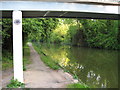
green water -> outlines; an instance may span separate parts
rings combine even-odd
[[[72,73],[76,74],[80,80],[92,88],[117,88],[118,86],[118,53],[117,51],[109,50],[94,49],[81,47],[66,46],[54,45],[53,44],[48,46],[49,45],[43,44],[41,44],[42,50],[45,54],[51,56],[51,58],[57,62],[59,62],[60,65],[68,70]]]

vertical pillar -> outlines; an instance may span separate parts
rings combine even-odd
[[[13,11],[13,57],[14,71],[14,79],[17,79],[18,81],[23,83],[23,63],[22,56],[23,58],[22,53],[23,53],[22,50],[22,12],[20,11]]]

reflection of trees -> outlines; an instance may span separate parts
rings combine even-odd
[[[75,74],[77,74],[80,79],[85,83],[93,87],[116,87],[117,85],[117,79],[118,81],[117,74],[117,52],[115,51],[109,51],[93,49],[85,48],[81,48],[73,47],[69,48],[66,46],[50,45],[50,48],[49,48],[44,45],[44,47],[42,47],[42,51],[43,50],[45,54],[49,55],[57,62],[63,67],[64,67],[72,73]]]
[[[117,52],[115,51],[110,51],[100,50],[85,48],[72,48],[67,50],[68,54],[68,58],[72,61],[70,63],[78,62],[77,63],[84,66],[84,69],[79,72],[76,73],[80,76],[80,77],[82,81],[92,84],[91,83],[93,83],[93,85],[100,87],[102,85],[104,85],[104,88],[106,84],[107,85],[113,87],[117,86],[117,59]],[[96,76],[95,76],[92,78],[91,79],[87,77],[88,73],[92,72],[90,71],[92,70],[93,71]],[[99,81],[99,83],[96,79],[98,78],[98,74],[101,78]],[[95,85],[95,83],[97,84],[99,85]],[[89,82],[86,81],[88,80]]]

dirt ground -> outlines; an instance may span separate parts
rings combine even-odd
[[[13,75],[13,69],[7,69],[9,70],[2,71],[1,75],[2,73],[2,88],[5,88],[7,84],[8,85],[9,84],[11,79],[12,79]]]
[[[69,74],[65,72],[64,72],[61,70],[53,70],[51,69],[47,66],[41,61],[40,56],[34,49],[31,43],[30,45],[29,43],[31,56],[30,59],[32,60],[32,64],[31,64],[27,67],[27,71],[24,72],[24,79],[26,88],[65,88],[66,86],[66,84],[73,83],[74,81],[73,77]]]

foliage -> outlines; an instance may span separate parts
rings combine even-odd
[[[2,35],[2,45],[3,51],[5,49],[11,52],[12,52],[12,19],[2,19],[0,22],[0,26],[2,26],[2,33],[1,31]]]
[[[12,19],[0,19],[0,26],[2,26],[2,31],[0,31],[0,32],[2,35],[2,42],[1,41],[0,43],[2,43],[2,65],[2,69],[5,70],[12,67],[13,66],[12,62],[13,58],[12,55],[13,57],[12,52],[13,54],[12,50],[12,46],[13,48],[12,43]]]
[[[89,90],[89,87],[87,85],[79,83],[72,83],[74,84],[69,84],[68,83],[67,88],[88,88]]]
[[[67,44],[78,46],[85,46],[94,48],[109,49],[120,49],[120,43],[118,41],[119,39],[118,20],[105,20],[89,19],[59,19],[59,23],[56,28],[56,29],[52,31],[51,35],[50,40],[52,43]]]
[[[6,50],[4,50],[2,54],[2,69],[5,70],[9,68],[12,68],[13,66],[13,55],[9,52]],[[23,68],[24,72],[26,69],[26,65],[30,64],[32,62],[28,59],[30,59],[30,51],[29,46],[25,45],[23,48]]]
[[[23,41],[24,47],[25,45],[28,40],[32,41],[30,40],[35,41],[41,41],[45,42],[49,41],[48,38],[49,40],[50,32],[56,27],[57,23],[57,19],[51,18],[40,18],[38,19],[36,18],[37,19],[33,18],[31,19],[27,18],[28,19],[23,19],[23,39],[24,43]],[[0,34],[2,34],[2,52],[3,62],[2,66],[3,64],[3,69],[6,69],[12,67],[12,60],[14,59],[11,59],[13,51],[13,47],[12,32],[13,34],[12,29],[12,19],[3,19],[1,20],[0,18],[0,24],[2,27],[2,31],[0,31]],[[29,62],[28,58],[27,57],[27,52],[25,52],[26,54],[25,53],[26,58],[22,59],[25,60],[23,61],[27,63],[27,61]],[[25,64],[24,66],[24,71],[25,69]]]
[[[81,35],[79,35],[79,30],[80,26],[79,28],[79,22],[78,24],[76,19],[75,22],[76,20],[76,24],[71,24],[69,27],[69,29],[67,35],[68,38],[67,38],[70,44],[71,43],[73,45],[78,45],[80,39],[81,39],[82,34],[80,32]],[[67,40],[66,39],[66,41],[67,41]],[[80,43],[81,43],[81,42],[80,41]]]
[[[68,27],[67,25],[63,24],[59,25],[61,26],[58,25],[55,30],[54,29],[51,35],[50,40],[50,41],[54,43],[57,43],[64,42],[64,39],[67,33]]]
[[[23,32],[25,32],[24,37],[25,35],[27,39],[28,36],[29,40],[37,41],[48,42],[49,40],[50,34],[53,29],[55,29],[55,28],[57,24],[57,19],[51,18],[34,18],[30,19],[26,18],[28,19],[23,19]]]
[[[65,44],[79,46],[84,46],[94,48],[106,49],[110,49],[119,50],[120,48],[120,32],[118,20],[106,20],[88,19],[69,19],[61,18],[63,19],[57,18],[27,18],[23,19],[23,35],[24,45],[28,40],[31,41],[37,41],[50,43]],[[0,34],[2,34],[2,42],[3,64],[4,62],[3,67],[5,70],[8,66],[12,67],[12,59],[13,47],[12,42],[13,44],[12,35],[12,19],[0,19],[0,26],[2,26],[2,31],[0,31]],[[24,61],[27,61],[27,59],[24,59]]]
[[[115,49],[120,49],[119,37],[119,33],[118,26],[119,25],[118,20],[106,20],[88,19],[69,19],[61,18],[63,19],[57,18],[59,19],[53,18],[24,18],[23,21],[23,35],[24,45],[28,40],[31,41],[38,41],[52,43],[57,43],[74,45],[79,46],[84,46],[96,48]],[[7,50],[12,53],[12,19],[0,19],[0,24],[2,27],[2,32],[1,31],[0,33],[2,33],[2,41],[3,50]]]
[[[78,80],[79,79],[77,75],[75,73],[73,77],[73,78]]]
[[[13,59],[12,54],[9,52],[5,50],[2,54],[2,70],[5,70],[9,68],[12,68],[13,64],[13,60],[12,62]]]
[[[113,20],[79,20],[79,21],[82,25],[82,30],[85,38],[84,39],[86,42],[88,47],[102,48],[109,49],[120,49],[119,46],[117,39],[118,37],[117,38],[118,32],[118,21],[116,20],[117,21]]]
[[[56,27],[58,20],[59,19],[51,18],[34,18],[30,19],[28,18],[26,19],[27,18],[23,19],[23,35],[24,45],[27,41],[29,37],[29,40],[39,41],[43,41],[45,42],[50,41],[47,39],[49,39],[51,31],[56,28]],[[12,51],[12,41],[13,43],[12,38],[12,19],[3,19],[1,20],[0,18],[0,24],[2,27],[2,32],[0,30],[0,33],[2,33],[2,42],[3,49],[8,49],[6,50]]]
[[[72,36],[76,34],[77,26],[76,27],[77,22],[76,24],[76,19],[59,19],[59,22],[56,28],[56,29],[53,30],[51,34],[50,41],[50,42],[55,43],[59,43],[63,44],[67,43],[68,44],[69,43],[70,45]]]
[[[7,88],[24,88],[25,86],[25,84],[20,82],[17,80],[11,79],[10,84],[7,85]]]

